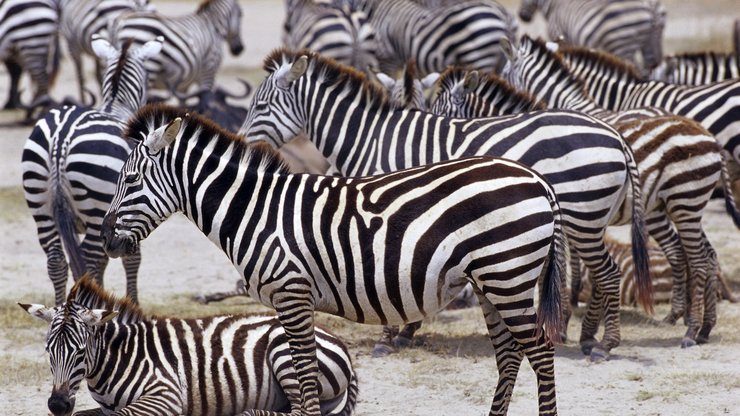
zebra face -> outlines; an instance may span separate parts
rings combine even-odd
[[[144,239],[176,210],[172,191],[168,186],[168,180],[161,175],[158,166],[168,161],[164,156],[164,148],[171,144],[180,132],[182,120],[178,118],[168,124],[153,131],[132,150],[120,173],[115,194],[110,207],[103,221],[101,235],[106,253],[113,258],[135,254],[139,248],[139,242]]]
[[[90,358],[87,353],[89,342],[94,326],[102,324],[116,316],[115,312],[100,310],[92,310],[74,302],[68,302],[52,309],[41,305],[18,304],[34,317],[43,320],[49,324],[46,343],[46,350],[49,356],[50,367],[53,379],[52,391],[47,403],[49,409],[54,416],[66,416],[71,414],[75,404],[75,397],[80,385],[86,374],[87,364]]]
[[[237,56],[241,54],[244,49],[241,37],[241,28],[242,12],[239,4],[235,1],[233,4],[229,14],[225,37],[229,46],[230,52],[232,55]]]
[[[535,14],[539,7],[539,0],[522,0],[518,13],[521,20],[525,22],[530,22]]]
[[[523,79],[527,79],[524,73],[525,69],[535,66],[527,63],[533,59],[529,51],[532,43],[530,39],[526,36],[522,38],[520,47],[516,48],[506,38],[502,39],[501,44],[504,54],[508,60],[501,72],[501,77],[511,84],[515,89],[523,91],[527,90]]]
[[[239,133],[245,135],[249,142],[264,141],[275,147],[279,147],[295,138],[303,130],[305,122],[303,112],[296,110],[302,106],[297,105],[300,85],[296,81],[305,74],[308,66],[308,57],[304,55],[294,62],[284,62],[277,67],[271,68],[271,73],[259,86],[254,96],[244,123]]]
[[[436,99],[431,107],[431,112],[435,114],[461,118],[467,118],[466,109],[468,105],[467,100],[471,101],[475,98],[471,96],[478,86],[480,78],[478,71],[471,71],[466,73],[462,79],[447,79],[442,82]]]

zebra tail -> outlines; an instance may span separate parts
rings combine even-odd
[[[554,218],[554,227],[553,238],[550,248],[549,257],[541,287],[540,301],[537,314],[537,326],[535,332],[535,339],[540,339],[540,331],[544,328],[546,339],[553,343],[560,343],[563,330],[563,305],[561,289],[567,277],[566,270],[566,258],[565,254],[566,242],[562,226],[562,216],[557,196],[548,184],[547,190]]]
[[[631,148],[623,139],[622,146],[626,157],[629,174],[629,178],[632,189],[632,222],[631,226],[632,252],[634,268],[634,281],[637,289],[636,298],[638,302],[645,310],[649,314],[653,314],[653,300],[654,290],[650,273],[648,246],[648,238],[646,230],[644,209],[639,171]]]
[[[66,251],[74,279],[75,281],[85,274],[86,270],[86,266],[78,238],[77,233],[75,216],[65,192],[60,187],[54,192],[53,207],[52,206],[54,220]]]
[[[726,212],[732,217],[733,221],[737,228],[740,228],[740,213],[738,210],[734,197],[732,182],[727,167],[727,151],[723,150],[720,152],[722,157],[721,166],[721,174],[724,190]]]

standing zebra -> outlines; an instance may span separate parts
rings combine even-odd
[[[300,388],[300,399],[291,402],[294,413],[319,415],[313,311],[323,311],[361,323],[381,324],[417,321],[432,315],[445,306],[468,281],[474,284],[496,354],[500,377],[490,414],[505,414],[521,360],[526,355],[537,376],[539,414],[557,414],[552,341],[557,340],[560,329],[560,287],[564,264],[564,245],[559,206],[550,186],[536,173],[513,161],[484,157],[461,159],[377,176],[346,178],[290,173],[269,146],[247,144],[243,137],[228,132],[196,114],[190,115],[170,107],[147,106],[130,121],[126,136],[139,142],[122,169],[116,194],[104,222],[103,233],[107,251],[112,257],[137,251],[138,244],[175,211],[181,211],[224,251],[244,277],[249,296],[276,310],[287,335]],[[533,294],[537,281],[541,281],[540,306],[536,313]],[[277,73],[277,83],[287,82],[293,71]]]
[[[53,309],[40,305],[19,304],[30,314],[49,323],[46,345],[50,358],[54,383],[48,406],[53,415],[69,415],[74,408],[76,393],[84,377],[91,395],[102,407],[75,414],[125,414],[175,416],[187,414],[235,415],[250,409],[285,411],[299,394],[286,334],[276,317],[236,315],[191,319],[179,319],[168,317],[149,317],[128,299],[117,299],[103,290],[90,277],[82,277],[73,287],[65,303]],[[317,358],[320,364],[319,383],[321,408],[324,415],[350,415],[356,403],[358,388],[356,375],[347,349],[339,339],[317,327]]]
[[[10,78],[9,98],[4,108],[9,109],[21,107],[19,84],[23,69],[30,74],[34,90],[32,102],[29,108],[33,108],[42,104],[42,101],[50,101],[48,94],[57,74],[59,66],[58,15],[58,8],[56,0],[0,0],[0,58],[6,65]]]
[[[733,53],[700,52],[667,57],[650,73],[650,79],[676,84],[701,85],[714,83],[740,77],[740,55]]]
[[[643,68],[651,69],[659,64],[662,57],[662,40],[665,23],[666,13],[659,0],[522,0],[519,11],[519,18],[528,23],[539,8],[547,21],[549,37],[553,40],[561,40],[568,44],[604,50],[633,63],[637,63],[636,52],[641,51]]]
[[[146,60],[158,54],[163,46],[161,37],[138,48],[127,42],[120,51],[101,38],[93,40],[93,49],[99,58],[107,62],[103,86],[103,100],[98,109],[75,106],[55,107],[38,120],[25,145],[22,157],[23,183],[26,201],[35,220],[40,243],[47,257],[48,272],[55,289],[56,304],[64,303],[68,272],[68,264],[64,254],[66,248],[74,279],[78,279],[88,270],[101,282],[108,259],[104,252],[100,235],[100,229],[103,217],[112,199],[118,174],[131,148],[131,143],[121,136],[121,126],[143,103],[146,93],[146,72],[143,65]],[[130,298],[137,302],[136,276],[140,262],[140,253],[133,253],[123,261],[127,277],[127,292]],[[81,244],[76,233],[85,233]]]
[[[92,38],[94,34],[100,34],[105,37],[108,24],[115,17],[126,12],[147,10],[152,11],[153,7],[148,4],[149,0],[66,0],[62,5],[59,31],[67,44],[67,49],[75,67],[79,90],[79,98],[84,100],[84,79],[82,53],[95,56],[92,46]],[[99,82],[101,81],[103,68],[96,60],[96,68]]]
[[[283,44],[287,47],[293,49],[309,49],[347,65],[352,66],[362,71],[378,67],[376,38],[374,28],[369,24],[367,16],[364,11],[360,10],[351,2],[317,3],[312,0],[286,0],[286,17],[283,27]]]
[[[165,40],[162,52],[159,56],[151,60],[147,66],[150,81],[153,88],[163,88],[172,93],[185,92],[192,84],[197,84],[199,92],[207,96],[213,90],[216,73],[221,65],[222,55],[221,45],[224,40],[228,43],[230,51],[233,55],[239,55],[243,50],[241,38],[241,8],[236,0],[204,0],[194,14],[175,18],[169,18],[153,12],[139,12],[122,15],[112,21],[110,31],[113,42],[121,42],[126,39],[133,39],[135,44],[142,44],[161,35]]]
[[[471,120],[450,118],[396,108],[386,101],[385,95],[359,73],[330,60],[279,49],[266,59],[265,68],[270,74],[254,95],[251,110],[241,130],[250,141],[263,140],[278,148],[301,132],[305,132],[320,152],[346,177],[385,172],[466,156],[481,155],[501,157],[519,161],[544,175],[554,187],[563,208],[564,226],[570,245],[605,284],[618,294],[620,272],[603,245],[603,236],[610,219],[628,193],[630,184],[639,185],[639,174],[631,151],[620,135],[605,123],[587,115],[571,111],[542,111],[512,116]],[[632,226],[636,258],[641,266],[637,279],[644,284],[642,304],[649,308],[651,288],[644,249],[644,228],[640,186],[631,186],[634,209]],[[604,343],[597,345],[594,359],[599,359],[620,340],[617,297],[611,297]],[[390,334],[387,330],[381,344],[387,343]]]
[[[718,270],[715,251],[703,231],[701,221],[704,210],[717,183],[721,179],[725,189],[726,206],[736,225],[740,226],[740,217],[734,199],[724,156],[716,139],[697,123],[689,119],[672,115],[643,117],[630,121],[614,121],[620,116],[597,106],[585,93],[582,83],[569,72],[569,68],[555,51],[542,41],[535,41],[525,36],[516,52],[509,49],[509,60],[503,73],[514,85],[536,95],[551,107],[576,109],[599,117],[613,124],[631,145],[636,157],[641,176],[648,230],[660,245],[672,266],[674,277],[671,311],[666,320],[673,323],[686,312],[686,286],[692,287],[691,301],[689,317],[690,325],[681,345],[685,347],[706,341],[716,319],[716,315],[702,313],[702,306],[705,301],[704,292],[708,278],[715,278]],[[623,209],[612,222],[620,224],[627,220],[629,213]],[[687,265],[689,279],[686,283]]]
[[[687,117],[696,121],[713,134],[716,138],[733,157],[735,163],[740,163],[740,80],[729,80],[713,84],[698,86],[675,85],[657,81],[642,81],[633,68],[612,55],[583,48],[562,47],[557,51],[567,64],[571,72],[582,81],[588,95],[592,97],[597,105],[612,111],[625,110],[649,106],[660,108],[671,113]]]
[[[411,59],[415,60],[419,70],[423,75],[444,70],[446,66],[453,64],[468,65],[477,68],[495,69],[504,62],[499,46],[499,39],[516,36],[517,26],[516,19],[503,7],[494,1],[478,0],[463,1],[458,5],[440,8],[429,8],[411,1],[383,0],[355,0],[369,17],[371,25],[375,28],[378,47],[378,58],[381,70],[387,73],[392,73],[401,68]]]

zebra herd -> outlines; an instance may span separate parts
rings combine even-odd
[[[655,296],[670,300],[669,324],[683,317],[687,326],[681,347],[708,342],[723,282],[716,253],[702,228],[701,217],[717,184],[723,189],[726,209],[737,227],[740,221],[732,187],[740,161],[740,65],[737,54],[707,53],[663,58],[662,33],[668,16],[657,0],[522,0],[519,15],[524,22],[541,10],[554,43],[520,36],[516,17],[493,0],[287,0],[282,47],[264,58],[266,77],[256,89],[247,108],[229,105],[216,81],[224,42],[234,56],[242,53],[242,6],[235,0],[205,0],[194,13],[179,17],[161,15],[147,0],[0,0],[0,27],[0,52],[12,81],[7,108],[45,106],[26,143],[22,156],[23,186],[54,288],[56,306],[20,304],[29,314],[50,323],[46,342],[55,383],[47,406],[54,416],[71,414],[82,378],[100,407],[79,414],[349,415],[356,407],[360,382],[342,340],[313,325],[316,310],[384,328],[372,354],[384,355],[408,344],[424,318],[433,316],[464,291],[475,297],[484,317],[499,373],[489,414],[506,415],[521,362],[526,356],[536,375],[539,415],[557,415],[553,344],[566,339],[568,321],[585,285],[589,293],[578,344],[592,362],[604,361],[621,342],[619,305],[636,302],[651,314]],[[225,253],[243,279],[240,292],[275,310],[276,317],[219,316],[194,320],[147,316],[138,306],[137,279],[141,242],[176,211],[182,213]],[[63,38],[77,74],[80,101],[88,94],[81,63],[82,53],[96,56],[101,104],[54,104],[48,89],[58,69]],[[329,161],[329,172],[291,172],[278,150],[302,135]],[[102,288],[108,257],[122,257],[127,277],[127,298],[117,299]],[[615,250],[605,237],[608,226],[630,224],[631,245]],[[21,71],[29,72],[35,89],[32,103],[22,106],[17,84]],[[650,279],[659,267],[671,278],[667,286]],[[195,108],[183,108],[188,97],[198,97]],[[567,283],[566,252],[570,253],[570,292]],[[66,294],[69,269],[76,283]],[[656,240],[663,258],[649,244],[649,236]],[[595,337],[603,320],[605,330],[601,341]]]

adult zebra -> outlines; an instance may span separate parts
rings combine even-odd
[[[499,46],[500,39],[515,36],[518,26],[516,20],[504,7],[491,0],[475,0],[465,1],[452,7],[432,8],[410,1],[382,0],[353,0],[369,16],[370,24],[375,28],[378,47],[378,58],[381,71],[392,73],[401,68],[411,59],[415,60],[419,70],[423,74],[442,71],[447,66],[453,64],[469,65],[476,68],[496,68],[504,62]]]
[[[642,81],[632,66],[625,63],[612,55],[583,48],[569,47],[560,47],[557,52],[566,62],[572,73],[582,81],[588,95],[592,97],[597,105],[612,111],[625,110],[644,107],[656,107],[677,115],[688,117],[698,122],[716,137],[726,150],[732,154],[735,163],[740,163],[740,94],[740,80],[729,80],[709,85],[695,86],[678,85],[655,81]]]
[[[587,115],[570,111],[542,111],[521,115],[475,120],[453,119],[416,111],[398,109],[386,102],[385,95],[358,72],[329,60],[301,52],[277,50],[264,61],[269,75],[254,95],[251,110],[241,130],[250,141],[265,140],[277,148],[303,131],[339,172],[347,176],[386,172],[464,156],[487,155],[517,160],[543,174],[553,186],[563,207],[565,229],[570,245],[602,280],[617,291],[619,271],[603,245],[603,235],[610,218],[623,199],[630,183],[639,184],[639,176],[631,151],[619,134],[606,124]],[[650,286],[644,247],[642,203],[635,203],[633,221],[633,236],[637,262],[642,265],[638,279],[644,283],[643,305],[650,306]],[[618,312],[616,318],[609,315],[605,341],[595,347],[594,358],[599,360],[619,339]],[[632,186],[632,196],[636,202],[642,200],[640,186]],[[384,343],[390,334],[387,330]]]
[[[312,0],[285,0],[286,16],[283,28],[283,44],[287,47],[293,49],[309,49],[347,65],[352,66],[362,71],[378,67],[376,37],[374,28],[370,25],[367,15],[352,3],[339,1],[324,3],[319,3]]]
[[[658,0],[522,0],[519,11],[519,18],[528,23],[539,8],[547,21],[549,37],[553,40],[561,40],[567,44],[604,50],[636,64],[636,52],[641,51],[643,67],[649,69],[657,66],[662,58],[662,37],[665,24],[666,12]]]
[[[346,178],[290,173],[268,145],[248,145],[243,137],[228,132],[201,117],[168,107],[147,106],[130,121],[126,136],[139,142],[122,169],[115,198],[104,221],[103,234],[108,254],[115,256],[135,252],[140,242],[174,211],[181,211],[224,251],[244,276],[249,296],[275,309],[287,335],[300,388],[300,400],[291,401],[293,413],[319,415],[313,319],[314,310],[331,313],[358,322],[377,324],[417,321],[442,309],[468,281],[474,283],[497,356],[500,377],[490,414],[505,414],[521,360],[526,355],[537,375],[539,414],[556,414],[553,349],[547,340],[557,340],[560,328],[560,284],[564,267],[564,245],[559,206],[550,186],[536,173],[513,161],[491,158],[466,158],[377,176]],[[535,312],[533,294],[540,278],[542,283],[539,311]]]
[[[48,403],[49,410],[55,415],[72,414],[78,389],[84,377],[92,396],[101,407],[76,413],[89,415],[102,413],[174,416],[189,414],[237,415],[249,409],[284,411],[290,407],[289,397],[298,397],[296,375],[289,363],[291,358],[286,334],[276,317],[237,315],[190,319],[148,316],[137,306],[126,298],[118,299],[103,290],[88,276],[77,281],[63,305],[51,308],[36,304],[19,304],[30,314],[49,323],[46,345],[50,358],[54,385]],[[323,415],[350,415],[356,403],[358,389],[357,378],[347,349],[340,340],[318,327],[316,331],[321,410]]]
[[[20,96],[19,83],[23,70],[29,72],[34,89],[32,102],[27,108],[33,108],[50,101],[48,94],[57,74],[59,66],[58,17],[58,8],[56,0],[1,0],[0,5],[0,58],[6,65],[10,78],[9,96],[4,108],[9,109],[22,107]]]
[[[153,12],[139,12],[122,15],[112,21],[110,35],[114,43],[133,38],[134,44],[142,44],[160,35],[164,37],[165,41],[162,53],[147,64],[151,86],[155,88],[164,88],[172,93],[179,92],[184,93],[191,85],[196,84],[202,100],[210,95],[214,86],[215,76],[221,64],[222,56],[221,43],[227,41],[231,54],[238,55],[244,50],[241,39],[241,8],[236,0],[204,0],[194,14],[173,18],[169,18]]]
[[[687,286],[691,286],[689,317],[689,327],[681,343],[683,347],[706,342],[717,316],[703,312],[704,294],[708,279],[716,279],[719,267],[714,249],[704,233],[701,222],[703,212],[719,179],[724,184],[726,208],[736,224],[740,228],[740,216],[735,203],[724,157],[718,142],[710,133],[690,119],[674,116],[651,116],[627,122],[614,121],[620,114],[607,111],[597,106],[586,93],[581,82],[569,72],[569,68],[555,51],[558,46],[524,36],[517,51],[508,50],[509,61],[502,74],[515,86],[530,92],[553,108],[569,108],[587,112],[612,123],[631,145],[636,157],[645,197],[646,222],[650,233],[660,245],[670,262],[674,273],[673,295],[669,314],[665,320],[673,323],[686,312]],[[624,208],[614,220],[615,224],[623,223],[629,215]],[[689,279],[686,283],[687,270]]]
[[[69,0],[62,3],[59,30],[62,37],[66,40],[69,56],[75,67],[79,90],[79,98],[84,100],[84,77],[82,56],[86,54],[96,57],[92,47],[92,38],[95,33],[106,37],[107,26],[112,19],[123,13],[134,11],[154,11],[153,6],[149,5],[149,0]],[[97,60],[96,65],[98,80],[102,82],[103,68]]]
[[[120,51],[101,38],[93,39],[93,48],[99,58],[106,61],[106,70],[103,85],[103,101],[97,109],[77,106],[65,106],[52,109],[39,119],[26,142],[22,156],[23,184],[27,204],[35,220],[40,243],[47,257],[48,272],[55,289],[56,304],[64,303],[69,264],[64,254],[66,248],[74,279],[78,279],[88,270],[102,283],[102,278],[108,259],[103,250],[100,232],[103,217],[112,199],[118,174],[131,148],[131,143],[121,137],[121,126],[143,103],[146,93],[146,72],[143,65],[145,61],[159,53],[162,47],[162,38],[148,42],[139,48],[126,43]],[[140,253],[133,253],[123,261],[127,277],[127,294],[137,302],[137,273],[140,262]],[[77,232],[85,234],[81,244],[77,239]]]
[[[733,53],[700,52],[666,57],[650,74],[650,79],[676,84],[695,85],[702,85],[714,83],[740,77],[740,55]]]

